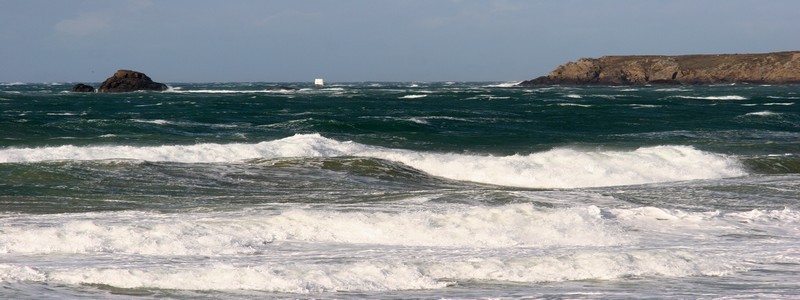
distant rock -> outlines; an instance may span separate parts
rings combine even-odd
[[[104,81],[98,90],[98,92],[108,93],[127,92],[138,91],[142,90],[149,91],[163,91],[168,89],[168,86],[162,83],[155,82],[145,74],[140,72],[128,70],[118,70],[115,74]]]
[[[73,86],[71,89],[72,92],[95,92],[95,88],[91,86],[81,83]]]
[[[741,83],[766,84],[783,84],[800,83],[800,51],[757,54],[684,55],[680,56],[604,56],[598,59],[584,58],[561,65],[547,75],[521,82],[519,86],[556,85],[673,85],[684,84],[695,85]]]

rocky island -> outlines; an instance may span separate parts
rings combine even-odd
[[[166,84],[155,82],[149,77],[143,73],[130,70],[119,70],[104,81],[96,92],[107,93],[129,92],[145,90],[146,91],[163,91],[169,89]],[[94,88],[85,84],[76,84],[72,89],[73,92],[95,92]]]
[[[739,83],[766,84],[785,84],[800,83],[800,51],[790,51],[758,54],[683,55],[679,56],[605,56],[598,58],[584,58],[561,65],[547,75],[519,83],[519,86],[563,85],[697,85]]]

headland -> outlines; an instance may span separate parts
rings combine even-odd
[[[558,66],[547,75],[521,82],[518,86],[561,85],[702,85],[736,83],[767,84],[793,84],[800,83],[800,51],[772,52],[771,53],[751,54],[683,55],[673,56],[644,55],[640,56],[605,56],[598,58],[584,58]]]

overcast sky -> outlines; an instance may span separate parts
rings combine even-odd
[[[544,75],[560,64],[583,57],[634,54],[663,54],[745,53],[800,50],[800,0],[684,0],[662,1],[632,0],[575,1],[567,0],[401,0],[318,0],[254,1],[169,0],[0,0],[0,82],[100,82],[118,69],[136,69],[161,82],[295,82],[324,78],[330,82],[361,81],[518,81]]]

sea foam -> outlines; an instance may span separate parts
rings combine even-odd
[[[575,188],[640,184],[701,179],[713,179],[746,175],[744,169],[736,159],[723,155],[698,150],[690,146],[667,146],[645,147],[630,151],[581,150],[568,148],[557,148],[547,151],[524,155],[496,156],[422,152],[373,146],[350,142],[341,142],[314,134],[303,134],[282,139],[254,144],[220,144],[208,143],[189,145],[175,145],[144,147],[126,146],[66,146],[35,148],[9,148],[0,150],[0,163],[16,163],[58,160],[95,160],[124,159],[150,161],[165,161],[189,163],[232,163],[255,159],[269,159],[315,157],[340,157],[349,156],[373,158],[398,162],[433,175],[454,180],[530,188]]]
[[[486,85],[483,87],[488,87],[492,88],[496,87],[497,88],[505,88],[516,87],[523,81],[520,81],[516,82],[508,82],[493,84]]]
[[[748,100],[748,98],[742,96],[734,95],[727,95],[725,96],[672,96],[672,98],[692,99],[701,100]]]
[[[290,242],[432,247],[465,247],[479,249],[492,249],[512,247],[539,248],[574,246],[606,246],[623,245],[630,242],[616,225],[605,223],[600,209],[594,206],[558,209],[542,209],[530,204],[517,204],[498,207],[455,207],[442,211],[383,212],[373,211],[359,211],[345,212],[293,209],[249,215],[217,213],[213,214],[158,214],[138,212],[127,212],[102,214],[92,213],[42,217],[35,225],[7,225],[0,234],[0,254],[77,254],[108,253],[134,255],[164,255],[173,256],[196,255],[244,255],[255,254],[272,249],[271,244]]]
[[[412,95],[407,95],[397,98],[400,99],[417,99],[426,97],[429,95],[421,94],[410,94]]]
[[[648,207],[602,209],[593,205],[564,208],[543,208],[528,203],[486,207],[451,205],[441,209],[387,213],[382,211],[335,211],[291,208],[254,212],[197,212],[189,214],[167,214],[152,212],[101,212],[51,215],[5,215],[6,225],[0,233],[0,252],[9,257],[39,257],[51,254],[62,254],[85,258],[84,262],[51,267],[16,261],[0,262],[0,282],[24,281],[106,285],[122,288],[158,288],[180,290],[249,290],[306,293],[333,291],[375,291],[442,288],[452,283],[479,280],[515,282],[555,282],[575,280],[603,280],[648,276],[684,277],[689,276],[722,276],[743,270],[748,265],[730,257],[740,249],[707,255],[703,242],[695,248],[641,247],[641,241],[662,233],[673,239],[698,239],[751,232],[787,237],[796,234],[800,214],[795,210],[759,210],[725,213],[717,211],[694,212]],[[146,265],[125,263],[125,259],[148,260]],[[179,264],[158,264],[162,258],[183,262]],[[94,257],[117,257],[121,260],[90,260]],[[323,249],[324,256],[318,256],[314,251]],[[219,261],[218,257],[235,258]],[[757,254],[747,259],[759,259]]]
[[[783,115],[780,113],[778,113],[770,111],[759,111],[757,112],[753,112],[745,114],[747,116],[774,116]]]
[[[686,251],[662,250],[597,252],[583,251],[562,255],[542,255],[514,257],[485,255],[481,257],[461,257],[428,261],[411,256],[378,258],[360,262],[330,263],[300,263],[270,262],[254,263],[244,266],[227,263],[212,263],[179,267],[160,266],[148,267],[122,266],[40,270],[16,268],[20,270],[19,277],[35,279],[46,277],[53,281],[69,284],[98,284],[123,288],[157,288],[175,290],[249,290],[274,292],[307,293],[339,291],[371,291],[440,289],[459,281],[465,282],[479,280],[534,283],[541,282],[557,282],[573,280],[607,280],[631,277],[654,276],[680,277],[693,276],[718,276],[732,273],[737,268],[719,258],[707,257]]]

